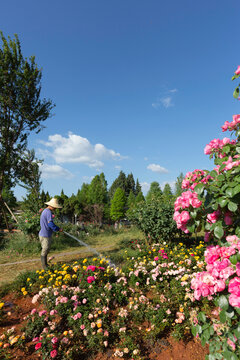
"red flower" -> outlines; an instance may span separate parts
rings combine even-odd
[[[35,345],[35,350],[37,350],[41,348],[42,344],[43,343],[39,342]]]

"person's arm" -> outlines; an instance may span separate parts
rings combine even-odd
[[[55,232],[60,231],[60,228],[56,225],[54,223],[52,218],[52,214],[50,210],[49,210],[47,218],[49,228]]]

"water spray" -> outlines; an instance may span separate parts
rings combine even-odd
[[[77,241],[77,242],[83,246],[87,247],[88,249],[102,259],[106,261],[107,261],[109,266],[115,269],[116,267],[116,265],[109,260],[106,260],[105,257],[98,252],[93,248],[92,248],[87,244],[81,240],[80,240],[76,237],[64,231],[63,232],[64,234],[72,238]]]

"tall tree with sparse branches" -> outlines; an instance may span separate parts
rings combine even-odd
[[[37,133],[43,128],[42,123],[48,118],[53,107],[54,106],[50,100],[40,99],[42,73],[35,62],[35,56],[27,58],[23,57],[20,42],[16,34],[13,40],[9,37],[6,39],[1,31],[0,36],[3,45],[0,49],[0,206],[3,210],[3,202],[2,195],[5,184],[12,186],[23,179],[28,177],[29,164],[24,155],[27,149],[27,142],[29,134],[33,131]]]

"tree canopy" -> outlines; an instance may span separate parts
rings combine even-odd
[[[29,162],[26,158],[27,142],[29,134],[34,131],[37,133],[43,128],[42,124],[50,115],[53,105],[51,101],[45,99],[41,100],[40,96],[41,92],[41,83],[42,73],[35,62],[35,57],[25,58],[22,53],[20,42],[16,34],[13,40],[9,37],[6,39],[1,31],[0,36],[3,45],[0,49],[0,205],[3,209],[2,202],[2,197],[4,186],[10,188],[18,182],[28,177],[29,171]]]

